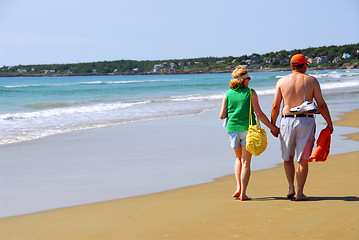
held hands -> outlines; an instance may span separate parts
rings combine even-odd
[[[279,133],[280,133],[280,129],[274,125],[273,126],[271,129],[271,132],[274,137],[278,137]]]

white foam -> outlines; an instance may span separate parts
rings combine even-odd
[[[17,113],[12,113],[0,115],[0,120],[6,120],[27,119],[32,119],[36,118],[38,119],[50,117],[69,115],[73,114],[90,113],[96,112],[113,110],[130,107],[134,105],[145,104],[151,101],[140,101],[138,102],[122,102],[105,104],[103,103],[94,105],[64,108],[58,108],[40,111],[29,112]]]
[[[256,90],[257,95],[273,95],[275,92],[275,88],[271,88],[269,89],[264,89]]]
[[[150,80],[131,80],[111,81],[87,81],[72,83],[64,83],[44,84],[30,84],[16,85],[12,85],[2,86],[5,88],[24,88],[32,87],[53,86],[66,86],[87,85],[91,85],[112,84],[130,84],[134,83],[159,82],[175,82],[186,81],[190,81],[190,79],[154,79]]]
[[[36,84],[32,85],[16,85],[2,86],[5,88],[19,88],[34,87],[38,87],[42,85]]]
[[[92,81],[90,82],[81,82],[77,84],[80,85],[87,85],[98,84],[102,84],[105,82],[101,81]]]
[[[314,77],[318,79],[324,78],[331,79],[341,79],[345,77],[352,77],[359,76],[359,73],[351,72],[347,71],[343,72],[331,71],[333,72],[321,73],[310,73],[309,75]]]
[[[24,132],[20,133],[15,136],[4,136],[4,138],[0,139],[0,145],[5,144],[9,144],[34,140],[50,136],[52,135],[66,133],[74,131],[91,129],[95,128],[106,127],[104,126],[109,126],[113,125],[109,123],[107,124],[95,124],[84,126],[71,126],[64,128],[55,128],[35,129],[31,130],[33,131]]]
[[[225,94],[215,94],[213,95],[195,95],[177,96],[171,97],[171,100],[174,101],[202,101],[215,100],[222,99],[224,95]]]
[[[358,87],[359,85],[359,81],[348,81],[346,82],[341,82],[329,83],[325,83],[321,84],[321,88],[322,90],[337,89],[350,88],[354,87]]]

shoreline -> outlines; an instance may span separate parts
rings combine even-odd
[[[143,72],[141,73],[122,73],[116,74],[112,73],[108,74],[78,74],[80,75],[72,74],[24,74],[4,75],[0,75],[0,77],[8,78],[17,77],[64,77],[87,76],[130,76],[163,75],[180,75],[211,74],[226,73],[230,73],[233,71],[231,70],[208,71],[204,70],[196,70],[192,71],[181,71],[166,73]],[[338,68],[317,66],[308,68],[308,71],[315,70],[331,70],[354,69],[359,69],[359,63],[353,67],[348,66],[346,67],[336,67]],[[247,69],[251,72],[282,72],[291,71],[290,67],[286,67],[282,68],[276,68],[254,69]]]
[[[228,239],[232,238],[279,239],[289,235],[304,237],[311,239],[332,239],[340,237],[346,239],[357,239],[359,232],[357,224],[359,219],[357,202],[359,197],[358,167],[356,163],[359,156],[359,152],[352,152],[343,154],[331,155],[325,163],[310,163],[310,170],[305,191],[310,198],[310,201],[298,202],[287,200],[285,196],[287,187],[282,165],[272,168],[253,172],[248,191],[253,200],[246,202],[236,201],[231,196],[234,186],[234,180],[232,175],[219,178],[214,182],[207,183],[141,196],[83,205],[0,219],[1,232],[0,238],[8,240],[15,239],[77,239],[159,239],[163,238],[178,239]],[[336,121],[333,125],[342,124],[355,124],[348,126],[358,128],[359,126],[356,120],[359,115],[359,109],[343,116],[343,120]],[[354,135],[359,136],[357,131]]]
[[[357,122],[356,114],[359,110],[359,109],[355,109],[354,111],[346,112],[344,114],[340,115],[340,120],[335,121],[335,125],[338,126],[355,126],[359,127]],[[344,134],[343,137],[344,135],[347,139],[352,140],[359,141],[359,134],[355,133],[351,133],[349,134]]]

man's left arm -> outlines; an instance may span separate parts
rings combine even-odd
[[[315,79],[316,80],[314,86],[314,97],[318,106],[320,113],[323,117],[327,123],[327,126],[330,130],[332,134],[334,130],[333,127],[331,116],[329,112],[329,110],[325,101],[322,95],[322,93],[319,82]]]

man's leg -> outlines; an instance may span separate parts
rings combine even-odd
[[[295,196],[295,192],[294,181],[295,173],[294,160],[293,162],[294,156],[290,156],[289,160],[288,161],[284,161],[284,167],[286,176],[289,186],[289,190],[287,196],[287,198],[292,198]]]
[[[305,183],[307,178],[308,172],[308,163],[306,159],[301,159],[298,163],[296,176],[297,180],[298,192],[296,198],[296,200],[306,200],[309,198],[303,194],[303,191]]]
[[[302,152],[301,157],[300,155],[300,160],[298,163],[296,175],[298,192],[296,198],[296,200],[306,200],[309,198],[303,194],[304,185],[305,185],[308,173],[308,162],[307,160],[310,156],[311,155],[314,144],[315,138],[315,123],[314,119],[304,119],[306,122],[310,120],[311,128],[308,128],[309,124],[304,124],[303,130],[307,130],[306,134],[302,131],[303,133],[302,139],[299,139],[299,142],[297,142],[297,147],[302,145],[303,144],[303,140],[307,139],[304,147],[302,150],[301,148],[297,149],[297,152]]]

